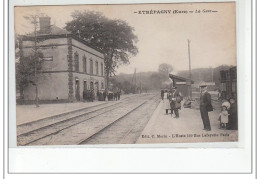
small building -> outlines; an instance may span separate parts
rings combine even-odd
[[[40,29],[37,36],[37,45],[43,56],[42,70],[38,74],[37,87],[38,85],[38,95],[39,101],[47,102],[50,101],[57,101],[70,102],[83,100],[83,89],[93,89],[97,95],[97,90],[105,89],[104,60],[104,54],[100,51],[91,46],[83,39],[75,35],[67,33],[65,30],[50,24],[50,17],[42,17],[40,20]],[[19,43],[20,52],[20,56],[26,57],[33,54],[34,36],[32,35],[27,35],[22,37]],[[24,89],[22,94],[24,102],[35,100],[36,94],[34,85],[31,84]]]
[[[195,82],[191,80],[191,83],[190,80],[185,78],[170,74],[169,73],[169,77],[170,77],[172,81],[172,86],[174,87],[175,85],[180,92],[181,92],[184,97],[188,97],[190,95],[191,85],[192,84]]]
[[[229,99],[227,98],[233,97],[237,98],[237,68],[235,67],[233,67],[227,70],[221,70],[220,73],[221,80],[220,78],[221,84],[221,94],[222,98]]]

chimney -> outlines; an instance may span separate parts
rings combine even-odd
[[[50,20],[52,18],[48,17],[40,17],[39,19],[40,25],[40,29],[39,33],[42,34],[49,34],[51,33],[51,29]]]

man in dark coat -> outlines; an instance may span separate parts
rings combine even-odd
[[[118,89],[117,93],[117,97],[119,101],[120,100],[121,90],[122,89]]]
[[[104,101],[106,101],[106,95],[107,97],[106,91],[106,89],[103,93]]]
[[[233,98],[231,98],[230,101],[231,107],[230,105],[229,114],[229,129],[233,130],[237,130],[238,129],[238,125],[237,110],[237,104],[235,99]]]
[[[179,109],[181,109],[181,102],[182,98],[180,93],[177,89],[177,87],[173,87],[175,91],[174,92],[173,96],[174,102],[175,103],[174,105],[174,109],[175,117],[173,118],[179,118]]]
[[[203,84],[204,85],[200,85],[201,89],[200,104],[200,110],[201,116],[203,123],[204,127],[203,131],[204,130],[210,131],[211,129],[210,121],[209,118],[208,114],[210,106],[211,107],[212,107],[211,102],[211,96],[207,91],[207,86]]]
[[[161,93],[161,98],[163,101],[164,95],[164,90],[162,88]]]
[[[94,89],[91,89],[91,101],[93,102],[95,98],[95,96]]]

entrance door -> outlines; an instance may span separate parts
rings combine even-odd
[[[99,83],[97,82],[95,82],[95,95],[97,95],[97,91],[99,90]]]
[[[84,91],[88,90],[87,89],[87,81],[84,81]]]
[[[90,90],[94,90],[94,86],[93,82],[90,82]]]
[[[76,79],[75,86],[75,96],[77,101],[80,101],[80,85],[79,87],[80,83],[79,85],[79,81],[80,80]]]

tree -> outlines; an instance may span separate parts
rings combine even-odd
[[[139,52],[135,44],[138,40],[137,36],[133,32],[135,28],[131,27],[124,21],[116,19],[109,19],[104,16],[99,12],[87,11],[80,12],[75,10],[72,15],[73,20],[67,23],[65,29],[72,33],[80,35],[80,37],[86,40],[89,44],[91,46],[103,52],[105,57],[104,61],[105,67],[107,87],[108,87],[109,79],[110,76],[115,75],[116,69],[120,65],[129,63],[129,57],[134,56]]]
[[[159,73],[163,74],[168,77],[170,72],[174,71],[173,70],[173,69],[172,65],[165,63],[161,64],[160,64],[158,69]]]
[[[20,57],[20,61],[16,63],[16,82],[19,87],[22,100],[23,98],[23,92],[24,88],[31,84],[36,86],[37,84],[37,77],[35,74],[36,72],[41,70],[42,68],[42,60],[39,60],[43,57],[42,53],[39,52],[26,57]],[[37,106],[37,102],[36,100],[36,104]]]
[[[134,91],[134,86],[132,85],[133,84],[128,81],[124,81],[122,84],[122,88],[125,93],[128,94]]]
[[[38,72],[41,70],[42,66],[42,60],[43,54],[37,49],[39,49],[38,45],[37,45],[39,41],[37,38],[37,32],[39,25],[39,15],[30,15],[30,16],[23,17],[30,22],[33,26],[34,30],[33,35],[34,41],[33,39],[34,44],[32,48],[33,52],[33,53],[26,57],[23,56],[22,51],[19,51],[19,61],[16,65],[16,76],[17,84],[19,84],[20,89],[20,93],[23,94],[23,89],[31,83],[35,86],[35,94],[36,92],[35,103],[36,107],[39,107],[38,100]],[[19,38],[21,41],[20,37]]]
[[[164,74],[156,72],[152,74],[151,75],[149,79],[152,89],[160,89],[162,87],[162,83],[165,81],[165,77]]]

